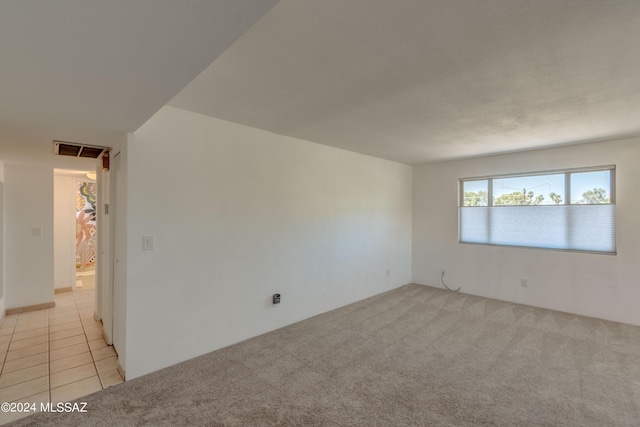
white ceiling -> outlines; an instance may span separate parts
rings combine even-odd
[[[135,130],[168,101],[170,105],[282,134],[411,164],[547,146],[640,135],[640,1],[570,0],[533,1],[527,0],[281,0],[207,0],[1,0],[0,9],[0,158],[50,159],[53,138],[103,146]]]
[[[184,87],[274,5],[278,0],[63,0],[1,0],[0,5],[0,151],[3,158],[17,154],[25,144],[29,156],[37,156],[36,152],[50,154],[52,140],[57,139],[105,146],[118,134],[134,131]]]
[[[636,135],[640,134],[640,1],[571,0],[431,0],[282,0],[172,100],[170,105],[278,133],[410,164],[502,152]],[[151,45],[149,63],[163,59],[155,37],[137,33],[139,50]],[[113,120],[134,128],[142,117],[124,109]],[[123,86],[109,96],[114,97],[133,89],[135,97],[150,98],[144,87]],[[197,66],[180,74],[172,88],[178,87]],[[169,90],[147,101],[157,107]],[[161,34],[165,43],[170,43],[175,34]],[[105,78],[115,78],[119,71],[110,69]],[[114,45],[100,38],[94,42],[106,45],[105,49]],[[177,64],[164,61],[162,66],[173,68]]]

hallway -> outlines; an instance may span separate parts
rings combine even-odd
[[[40,402],[66,402],[123,382],[117,370],[117,356],[112,346],[107,346],[102,337],[102,325],[93,319],[95,293],[92,276],[78,277],[86,285],[71,292],[55,294],[55,308],[22,313],[6,316],[0,327],[0,402],[12,402],[35,403],[39,409]],[[24,414],[0,412],[0,424],[29,414]]]

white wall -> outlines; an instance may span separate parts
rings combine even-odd
[[[127,301],[126,372],[129,379],[411,282],[411,167],[282,136],[165,106],[130,138],[127,149]],[[143,236],[155,237],[156,251],[142,251]],[[274,307],[270,301],[273,293],[282,293],[282,303]]]
[[[71,287],[75,288],[76,273],[75,269],[76,251],[76,211],[75,206],[76,202],[77,178],[72,176],[58,175],[54,175],[54,285],[54,289]]]
[[[4,195],[4,165],[2,161],[0,161],[0,322],[4,319],[5,311],[5,300],[4,296],[5,292],[5,223],[4,216],[5,218]]]
[[[5,247],[8,248],[5,255],[6,275],[5,273],[6,309],[53,302],[54,289],[53,284],[54,271],[53,264],[53,169],[45,167],[20,165],[5,163]],[[36,230],[41,230],[41,236],[33,235]]]
[[[588,144],[424,165],[414,168],[413,274],[413,282],[440,287],[440,268],[445,267],[449,286],[462,286],[461,292],[611,320],[640,325],[640,311],[637,306],[640,299],[640,198],[637,193],[640,182],[640,138]],[[616,164],[617,218],[617,256],[465,244],[458,243],[458,178],[601,165]],[[520,277],[529,278],[529,285],[526,289],[520,286]]]

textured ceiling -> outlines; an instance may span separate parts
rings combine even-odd
[[[184,87],[274,5],[278,0],[54,0],[0,0],[0,147],[4,158],[20,150],[19,144],[37,146],[50,152],[52,139],[68,140],[105,146],[116,134],[134,131]]]
[[[282,134],[410,164],[571,143],[640,135],[640,1],[441,0],[437,1],[414,0],[282,0],[172,100],[169,105]]]

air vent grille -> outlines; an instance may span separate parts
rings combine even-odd
[[[53,140],[54,148],[54,154],[58,155],[97,159],[108,148],[106,147],[95,146],[70,142]]]

